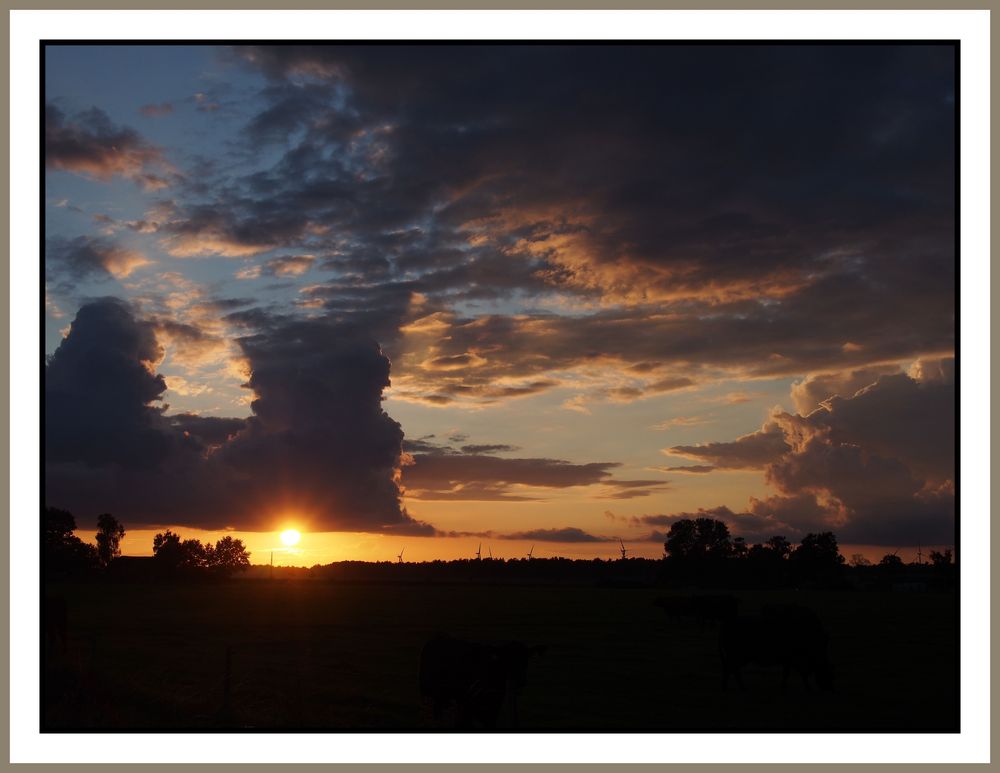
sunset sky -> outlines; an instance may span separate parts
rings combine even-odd
[[[314,564],[345,559],[381,560],[471,557],[480,543],[495,556],[617,557],[620,537],[633,555],[659,556],[671,522],[698,514],[720,518],[749,542],[832,529],[845,552],[912,554],[955,542],[955,50],[945,45],[422,46],[47,46],[45,57],[45,503],[72,511],[86,537],[104,511],[126,524],[125,554],[150,553],[153,532],[167,527],[208,540],[234,533],[248,543],[254,563]],[[295,549],[283,548],[277,534],[287,527],[304,532]]]

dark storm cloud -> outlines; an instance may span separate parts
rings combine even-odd
[[[325,321],[280,321],[257,316],[258,329],[237,341],[249,365],[253,415],[245,420],[182,415],[169,417],[152,405],[161,399],[167,383],[153,370],[163,356],[155,323],[141,320],[121,301],[108,299],[82,306],[68,334],[46,367],[46,495],[51,499],[78,507],[84,512],[114,509],[128,523],[167,523],[208,527],[236,524],[247,529],[273,529],[276,520],[292,512],[315,529],[434,534],[433,528],[410,518],[401,505],[397,482],[403,430],[381,409],[381,394],[389,382],[389,362],[375,343],[356,330]]]
[[[948,544],[954,540],[955,409],[954,359],[919,361],[909,373],[882,375],[850,397],[828,396],[816,410],[803,417],[776,410],[761,430],[728,443],[675,447],[671,452],[715,462],[719,466],[763,469],[767,481],[778,489],[779,494],[763,500],[752,499],[748,513],[757,523],[721,507],[718,517],[756,536],[766,529],[781,528],[790,534],[833,529],[843,542],[882,545]],[[827,379],[831,387],[852,381],[853,374]],[[643,521],[662,525],[684,514]]]
[[[691,386],[721,375],[767,377],[844,369],[950,351],[954,346],[953,269],[953,49],[942,46],[474,46],[332,46],[235,48],[234,55],[269,79],[243,132],[248,143],[272,142],[284,149],[277,163],[211,189],[206,200],[179,204],[163,235],[165,249],[177,255],[254,255],[281,247],[323,256],[318,265],[338,275],[310,287],[300,306],[324,310],[369,330],[392,356],[404,398],[437,406],[461,401],[494,402],[539,392],[546,373],[610,360],[633,370],[638,383],[599,389],[588,399],[629,400]],[[527,305],[548,296],[618,302],[623,307],[569,318],[542,314],[446,316],[437,334],[400,339],[401,328],[460,303],[503,300]],[[489,389],[499,373],[536,385]]]
[[[46,462],[77,462],[90,467],[114,465],[124,468],[153,468],[170,453],[174,438],[162,432],[162,413],[152,406],[166,388],[163,378],[152,371],[163,355],[152,326],[135,318],[127,304],[117,299],[105,298],[81,307],[67,335],[47,362],[44,381],[45,433]]]
[[[892,267],[892,280],[883,264],[884,279],[876,281],[858,273],[815,280],[814,285],[779,303],[743,302],[710,306],[695,304],[668,315],[650,307],[630,308],[571,317],[554,314],[462,318],[452,314],[435,314],[436,335],[428,338],[439,359],[481,351],[486,362],[447,374],[453,382],[473,384],[492,380],[500,376],[530,378],[558,371],[604,364],[619,367],[642,362],[647,370],[635,376],[637,383],[631,390],[601,391],[605,397],[635,398],[669,386],[677,388],[718,377],[774,378],[916,357],[926,353],[947,353],[954,348],[953,282],[943,261],[914,269],[901,262]],[[423,358],[415,355],[406,375],[429,387],[439,381],[437,372],[422,365]],[[931,277],[937,277],[948,292],[930,288]],[[422,340],[414,339],[410,346],[421,346]],[[891,324],[893,319],[906,320],[905,324]]]
[[[469,47],[276,47],[238,50],[273,80],[274,104],[297,116],[309,102],[313,122],[324,107],[306,98],[325,89],[342,95],[348,110],[328,96],[325,113],[334,116],[353,110],[367,126],[390,125],[391,173],[408,180],[436,181],[431,190],[462,190],[442,212],[444,223],[503,218],[506,227],[528,228],[536,249],[560,251],[558,239],[570,232],[585,235],[583,256],[554,256],[575,283],[587,284],[609,265],[620,282],[635,283],[629,269],[642,269],[648,290],[720,295],[801,285],[809,259],[834,247],[860,250],[884,242],[887,230],[905,233],[914,227],[945,239],[952,225],[953,51],[950,47],[735,46]],[[333,130],[332,141],[343,142],[343,133]]]
[[[173,489],[198,492],[219,513],[243,513],[210,480],[189,471],[210,469],[249,502],[272,502],[264,488],[293,500],[293,483],[303,480],[315,499],[298,503],[332,513],[337,523],[420,530],[399,507],[395,483],[402,434],[373,406],[385,387],[379,356],[393,360],[393,397],[436,406],[501,403],[583,383],[595,384],[566,406],[582,408],[588,400],[629,401],[725,379],[795,377],[794,402],[802,416],[775,414],[763,430],[727,443],[676,446],[674,451],[700,462],[686,469],[763,469],[780,494],[729,516],[750,532],[833,523],[838,533],[890,540],[912,519],[926,537],[949,521],[954,395],[946,365],[907,376],[890,364],[945,356],[955,348],[954,48],[946,46],[673,46],[524,46],[345,46],[236,48],[234,54],[267,81],[249,101],[233,164],[208,164],[145,220],[107,225],[155,235],[163,249],[177,257],[225,256],[249,259],[260,274],[294,278],[309,256],[309,283],[288,313],[233,307],[224,322],[243,330],[241,352],[255,367],[258,412],[237,437],[208,453],[216,430],[206,424],[168,454]],[[614,481],[607,465],[520,459],[412,445],[416,464],[401,471],[415,498],[524,499],[514,486],[600,485],[607,496],[637,496],[657,489],[653,481]],[[163,152],[95,110],[69,119],[52,106],[46,114],[47,165],[103,179],[120,175],[154,188],[162,183]],[[322,488],[324,458],[347,459],[343,446],[358,446],[356,477],[375,509],[355,511],[350,495]],[[65,270],[114,272],[96,250],[61,259]],[[162,322],[153,331],[172,343],[197,343],[197,335]],[[325,400],[347,388],[358,414],[344,417]],[[132,410],[153,422],[156,395]],[[337,441],[326,450],[310,427],[324,427]],[[199,94],[199,108],[219,107],[216,95]],[[81,491],[95,476],[73,468]],[[160,428],[174,445],[179,427]],[[567,378],[574,369],[595,380]]]
[[[218,447],[232,439],[246,427],[246,419],[203,416],[187,413],[166,417],[167,424],[184,434],[193,437],[204,447]]]
[[[106,181],[117,175],[133,180],[148,190],[157,190],[170,184],[168,176],[173,175],[173,170],[160,149],[150,144],[131,128],[115,126],[104,112],[95,107],[77,115],[71,120],[55,105],[47,104],[45,110],[45,163],[47,168],[68,171]]]

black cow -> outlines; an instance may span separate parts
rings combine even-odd
[[[775,605],[763,608],[760,615],[730,618],[724,623],[720,633],[720,649],[723,673],[723,689],[727,689],[730,677],[734,676],[740,689],[745,689],[741,672],[745,665],[782,666],[782,689],[786,688],[789,675],[793,670],[800,674],[805,691],[810,690],[810,676],[814,679],[818,687],[825,690],[833,690],[833,670],[828,657],[828,635],[815,613],[803,607]]]
[[[698,621],[702,627],[709,623],[713,624],[726,621],[737,616],[739,609],[739,600],[731,595],[696,595],[691,597],[690,602],[691,616]]]
[[[689,597],[679,596],[661,596],[654,599],[653,604],[663,610],[668,620],[673,622],[690,616],[691,612]]]
[[[511,700],[512,725],[517,725],[516,695],[526,682],[526,669],[531,655],[545,653],[545,645],[529,646],[519,642],[494,645],[467,641],[438,633],[424,645],[420,662],[420,694],[433,701],[434,717],[440,721],[446,709],[454,704],[456,711],[456,726],[495,728],[507,695]]]

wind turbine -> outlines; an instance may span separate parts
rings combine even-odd
[[[398,563],[403,563],[403,554],[405,550],[405,546],[398,555],[397,558],[398,559]]]
[[[492,547],[488,546],[488,555],[490,560],[494,559],[493,558],[491,548]]]
[[[477,547],[476,556],[476,560],[479,561],[481,560],[481,544],[480,542],[478,549]]]
[[[620,537],[619,541],[620,541],[621,560],[625,560],[626,558],[627,550],[624,545],[624,544]]]
[[[528,552],[527,557],[529,561],[532,559],[532,556],[534,545],[532,545]]]

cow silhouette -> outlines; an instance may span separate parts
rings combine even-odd
[[[828,634],[817,616],[807,608],[791,605],[772,605],[764,607],[759,615],[730,618],[724,622],[720,632],[720,651],[723,675],[723,690],[728,688],[730,678],[734,677],[739,688],[744,690],[743,669],[747,664],[782,667],[781,688],[786,689],[790,674],[795,671],[800,675],[804,690],[810,691],[810,678],[823,690],[833,690],[833,669],[828,656]]]
[[[460,728],[480,727],[490,729],[497,725],[504,704],[509,697],[511,710],[511,725],[517,726],[517,694],[525,686],[528,663],[532,655],[545,653],[545,645],[529,646],[519,641],[493,645],[469,641],[438,633],[426,643],[421,653],[419,682],[421,697],[432,700],[435,721],[441,721],[446,710],[454,706],[456,726]]]

